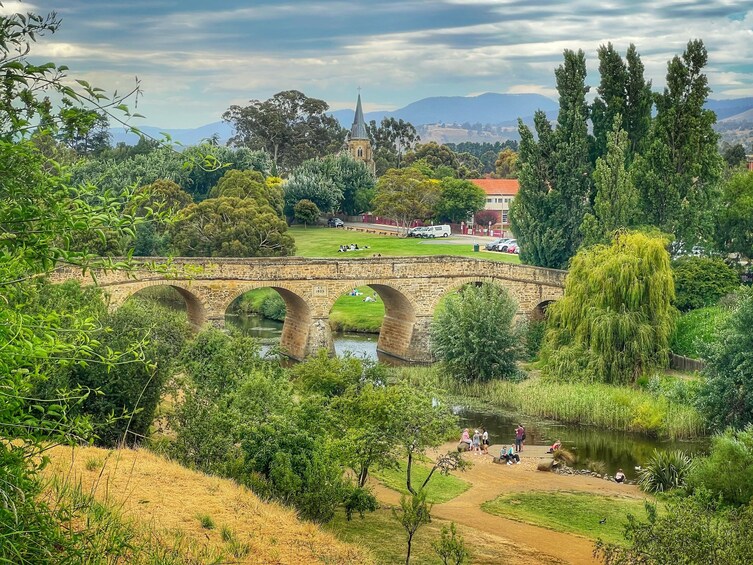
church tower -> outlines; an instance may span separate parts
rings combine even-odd
[[[348,151],[352,157],[365,163],[369,171],[373,174],[375,173],[375,164],[371,145],[363,115],[360,92],[358,96],[354,120],[351,129],[348,142]]]

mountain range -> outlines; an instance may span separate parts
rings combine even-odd
[[[516,124],[519,117],[529,124],[536,110],[544,110],[552,118],[556,117],[558,106],[556,101],[538,94],[508,94],[487,93],[476,96],[444,96],[424,98],[394,111],[365,112],[366,121],[375,120],[378,124],[385,116],[405,120],[416,126],[424,141],[492,141],[517,137]],[[717,113],[718,129],[725,137],[725,132],[743,129],[753,131],[753,97],[726,100],[708,100],[706,106]],[[194,145],[215,135],[223,145],[232,135],[232,125],[219,121],[196,128],[177,129],[139,126],[144,133],[160,139],[165,133],[175,142],[185,145]],[[119,128],[111,128],[112,143],[124,142],[128,144],[136,144],[138,137]],[[354,114],[354,109],[342,109],[330,112],[346,128],[350,128]],[[482,131],[480,124],[487,131]]]

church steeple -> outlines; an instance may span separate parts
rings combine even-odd
[[[350,140],[362,139],[369,139],[366,128],[366,126],[363,115],[360,93],[358,93],[357,104],[353,123],[351,129]]]
[[[375,172],[375,163],[373,159],[372,149],[363,114],[359,87],[356,110],[348,141],[348,151],[354,159],[364,162],[373,175]]]

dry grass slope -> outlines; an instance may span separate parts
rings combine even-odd
[[[230,481],[195,472],[143,450],[107,450],[90,447],[74,449],[59,447],[50,452],[51,463],[45,472],[66,480],[72,484],[80,484],[85,493],[89,493],[109,507],[116,508],[125,519],[131,520],[144,536],[170,543],[189,541],[194,554],[212,555],[225,554],[227,563],[277,564],[320,563],[336,564],[373,563],[372,558],[363,549],[342,542],[313,524],[301,522],[291,510],[277,504],[263,502],[250,491]],[[228,540],[222,537],[231,531],[235,544],[244,548],[244,556],[234,556],[228,550]],[[202,526],[200,516],[208,516],[215,526],[210,529]]]

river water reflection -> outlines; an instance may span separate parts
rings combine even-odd
[[[495,444],[510,443],[514,441],[514,430],[519,422],[526,426],[527,444],[550,445],[559,438],[565,447],[572,451],[576,457],[575,468],[595,468],[594,462],[600,463],[606,472],[613,475],[618,468],[622,468],[630,479],[636,476],[635,467],[644,465],[653,454],[655,449],[662,450],[680,449],[692,454],[704,452],[708,445],[707,439],[688,442],[662,441],[641,435],[616,432],[588,426],[568,425],[519,415],[503,410],[478,411],[459,405],[455,409],[463,425],[472,429],[484,426],[489,431],[491,442]],[[264,352],[279,341],[283,324],[255,314],[226,316],[226,325],[238,328],[245,334],[262,340]],[[401,362],[376,351],[378,336],[374,334],[354,333],[337,333],[333,335],[336,354],[341,355],[348,352],[354,355],[394,365]]]

